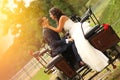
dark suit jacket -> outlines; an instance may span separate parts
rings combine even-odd
[[[51,57],[53,57],[57,55],[58,54],[62,54],[65,59],[69,62],[70,62],[71,65],[73,65],[80,61],[81,61],[81,59],[78,53],[77,54],[77,50],[74,44],[70,43],[72,44],[66,44],[65,39],[61,39],[58,33],[52,30],[44,28],[43,31],[43,37],[44,39],[50,47],[52,52],[51,55]]]
[[[44,28],[43,31],[43,35],[44,39],[50,47],[52,51],[51,57],[52,56],[53,57],[60,53],[63,53],[65,50],[66,52],[66,50],[68,46],[65,41],[65,39],[62,39],[62,41],[58,33],[53,31],[49,29]]]

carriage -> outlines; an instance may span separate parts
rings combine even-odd
[[[110,65],[112,65],[113,68],[116,68],[116,65],[114,65],[114,61],[120,57],[120,46],[118,44],[120,41],[120,39],[113,29],[110,24],[105,24],[107,23],[102,24],[101,25],[92,11],[91,8],[88,8],[88,9],[84,15],[80,18],[76,16],[72,17],[71,20],[72,18],[75,22],[79,22],[78,21],[82,23],[87,20],[90,19],[91,19],[94,24],[94,26],[85,34],[84,35],[86,39],[88,39],[91,44],[96,48],[104,53],[109,59],[109,65],[104,68],[103,70],[111,71],[110,70],[108,67]],[[92,69],[87,65],[82,66],[76,69],[75,69],[68,64],[68,63],[61,54],[58,55],[53,58],[52,59],[52,60],[47,63],[43,58],[42,60],[47,64],[45,65],[44,65],[40,62],[38,58],[42,58],[41,55],[42,57],[45,53],[49,53],[51,51],[47,48],[43,48],[45,49],[42,51],[35,52],[33,55],[34,57],[38,57],[36,59],[42,64],[45,69],[44,73],[49,74],[55,71],[55,69],[54,67],[56,67],[58,71],[59,69],[60,75],[58,75],[56,79],[59,80],[84,80],[84,78],[88,73],[92,72]],[[101,72],[96,72],[90,76],[87,80],[91,80],[92,79]],[[84,31],[83,32],[84,34]]]

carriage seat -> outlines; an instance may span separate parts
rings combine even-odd
[[[89,30],[85,35],[85,38],[88,39],[93,35],[100,29],[100,25],[98,25],[100,24],[96,25]]]
[[[61,59],[62,59],[62,55],[60,54],[58,55],[56,55],[46,66],[46,68],[49,68]]]
[[[44,72],[46,73],[51,69],[53,68],[55,63],[59,61],[61,58],[62,60],[62,56],[63,55],[59,54],[54,57],[52,59],[48,64],[47,62],[46,68]]]
[[[61,56],[63,55],[59,54],[53,58],[46,66],[46,69],[44,71],[45,73],[49,73],[54,66],[58,69],[63,72],[63,74],[70,78],[71,78],[77,74],[75,70],[70,66],[69,66],[68,62],[64,59],[65,58]]]

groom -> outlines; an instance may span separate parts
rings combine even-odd
[[[78,53],[77,54],[77,50],[74,44],[72,39],[61,39],[59,34],[56,32],[47,28],[44,28],[44,26],[42,26],[43,30],[43,37],[46,42],[50,47],[52,52],[51,55],[51,57],[53,57],[57,55],[58,54],[62,54],[65,59],[70,62],[71,65],[73,65],[77,63],[79,64],[81,61],[82,63],[82,61]],[[44,18],[43,16],[41,24],[44,25],[44,22],[48,20],[45,16]]]

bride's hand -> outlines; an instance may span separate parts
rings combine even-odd
[[[69,43],[70,42],[73,42],[74,41],[73,38],[68,38]]]

